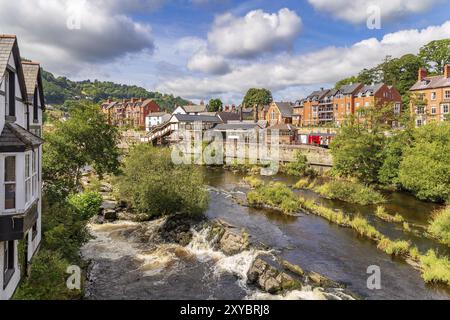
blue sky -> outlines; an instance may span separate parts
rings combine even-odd
[[[339,79],[355,74],[363,68],[375,66],[387,55],[400,56],[407,53],[416,53],[421,46],[435,39],[450,38],[450,0],[373,0],[369,2],[362,0],[286,0],[277,1],[251,0],[246,1],[218,0],[88,0],[83,3],[78,0],[58,0],[34,1],[32,6],[28,0],[0,0],[0,32],[17,34],[22,55],[39,61],[49,71],[76,79],[96,79],[143,86],[150,90],[157,90],[182,96],[195,101],[219,97],[226,103],[239,103],[248,87],[269,87],[277,100],[295,100],[301,98],[311,90],[332,84]],[[369,29],[365,23],[369,17],[368,6],[375,3],[380,11],[381,29]],[[69,28],[67,23],[75,18],[80,27]]]

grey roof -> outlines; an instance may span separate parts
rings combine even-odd
[[[33,101],[34,93],[37,85],[39,89],[39,97],[41,101],[41,108],[45,108],[44,94],[41,73],[40,68],[40,64],[35,62],[22,61],[22,65],[24,76],[26,89],[28,97],[28,101],[31,102]]]
[[[222,123],[222,122],[219,118],[215,116],[197,115],[177,114],[176,114],[171,117],[175,117],[178,121],[183,122],[207,122],[218,123]]]
[[[39,137],[33,134],[15,123],[6,122],[4,126],[3,130],[0,136],[0,152],[22,152],[28,149],[34,148],[42,144],[43,140]]]
[[[259,124],[257,123],[229,123],[227,124],[219,124],[213,129],[216,130],[222,131],[231,130],[248,130],[259,129],[261,128]]]
[[[326,93],[324,97],[332,97],[339,91],[336,89],[332,89],[330,90]]]
[[[282,123],[280,124],[276,124],[267,128],[270,130],[279,130],[292,131],[296,131],[297,129],[296,127],[290,124],[286,124]]]
[[[290,103],[286,102],[275,102],[276,106],[277,106],[281,113],[282,117],[292,117],[293,111],[293,107]]]
[[[418,81],[412,86],[410,90],[418,90],[431,89],[445,87],[450,87],[450,78],[446,78],[443,74],[439,76],[427,77],[422,81]]]
[[[379,84],[367,85],[363,86],[362,88],[355,93],[355,96],[361,94],[368,96],[366,95],[372,95],[374,94],[383,87],[384,83],[377,83]]]
[[[171,115],[165,112],[153,112],[155,113],[150,113],[146,116],[149,117],[162,117],[166,115]]]
[[[0,82],[2,82],[10,56],[13,54],[16,67],[17,75],[20,86],[22,97],[26,100],[28,100],[25,83],[20,55],[16,37],[12,35],[4,35],[0,34]]]
[[[321,90],[315,91],[309,95],[306,99],[309,100],[311,100],[315,98],[318,100],[320,100],[331,90],[327,89],[325,90]]]
[[[361,86],[361,83],[355,83],[351,84],[343,85],[339,90],[339,92],[345,95],[352,94]]]
[[[230,122],[228,121],[238,120],[240,119],[240,115],[238,113],[232,112],[218,112],[217,115],[224,123]]]
[[[3,77],[4,74],[15,42],[16,38],[12,36],[2,35],[0,35],[0,77]]]
[[[202,105],[187,105],[189,106],[185,106],[181,107],[187,112],[185,113],[196,113],[207,112],[206,106]]]

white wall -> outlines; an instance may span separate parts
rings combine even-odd
[[[18,241],[15,241],[15,259],[14,263],[15,267],[15,271],[14,274],[10,280],[7,287],[3,289],[4,280],[3,277],[3,270],[4,256],[3,258],[4,250],[4,246],[5,242],[0,242],[0,296],[0,300],[7,300],[11,298],[14,293],[17,286],[20,280],[20,271],[18,263],[18,257],[17,253],[18,247]]]

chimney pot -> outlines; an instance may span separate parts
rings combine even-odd
[[[425,77],[427,77],[427,69],[425,68],[420,68],[418,74],[418,80],[420,81],[424,80]]]
[[[444,66],[444,74],[445,78],[449,78],[450,76],[450,64],[449,66],[448,64]]]

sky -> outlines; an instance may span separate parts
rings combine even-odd
[[[227,104],[239,104],[248,88],[263,87],[271,90],[276,101],[294,101],[302,98],[318,88],[331,86],[340,79],[357,74],[361,69],[375,67],[387,55],[398,57],[408,53],[418,53],[420,47],[433,40],[450,38],[450,0],[250,0],[244,1],[223,0],[0,0],[0,34],[17,34],[22,57],[40,62],[47,71],[76,80],[94,79],[141,86],[149,90],[178,95],[195,102],[219,97]]]

